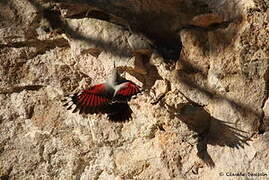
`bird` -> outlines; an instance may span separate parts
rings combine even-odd
[[[131,81],[126,79],[120,75],[114,63],[114,68],[111,74],[104,83],[94,85],[89,88],[77,93],[70,95],[63,100],[64,103],[63,106],[67,107],[67,110],[72,110],[73,113],[77,112],[87,114],[107,114],[109,120],[116,122],[124,122],[130,120],[132,112],[133,112],[128,103],[132,97],[137,95],[137,94],[141,93],[141,87]]]

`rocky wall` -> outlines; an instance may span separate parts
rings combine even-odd
[[[41,0],[37,1],[25,0],[0,1],[0,175],[1,179],[115,179],[229,179],[235,173],[247,173],[234,177],[239,179],[252,178],[265,179],[269,178],[268,154],[269,150],[269,102],[268,98],[269,78],[269,15],[268,2],[261,0],[229,0],[199,1],[169,0],[166,4],[161,1],[107,1],[109,6],[104,6],[103,1],[87,1],[83,4],[71,2]],[[114,123],[109,121],[105,115],[83,115],[67,111],[62,105],[61,100],[64,96],[103,82],[112,69],[114,62],[127,78],[140,85],[144,90],[143,94],[131,100],[130,105],[133,111],[132,120],[124,123]]]

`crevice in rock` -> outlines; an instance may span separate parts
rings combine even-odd
[[[85,169],[89,164],[90,163],[84,160],[84,159],[80,157],[77,163],[78,163],[78,167],[77,165],[76,169],[73,170],[73,174],[75,175],[75,179],[77,180],[81,179],[81,177],[83,173],[85,170]]]
[[[215,31],[219,29],[224,29],[228,27],[231,23],[237,23],[241,21],[242,21],[242,17],[236,17],[238,18],[234,18],[227,21],[225,21],[218,23],[214,23],[210,24],[206,27],[199,26],[190,24],[191,25],[187,25],[182,27],[178,30],[178,32],[185,29],[195,30],[204,31]]]
[[[110,15],[107,14],[101,11],[96,10],[93,10],[89,11],[78,14],[70,16],[68,16],[68,18],[77,19],[84,18],[86,17],[93,18],[101,20],[108,21],[109,23],[110,19]]]
[[[64,24],[62,17],[60,16],[60,12],[58,10],[54,10],[43,8],[42,7],[43,11],[43,17],[48,20],[49,24],[50,22],[51,28],[54,30],[58,30],[63,28]]]
[[[164,127],[163,128],[163,124],[158,124],[156,125],[159,130],[162,131],[166,131]]]
[[[15,48],[28,47],[37,47],[41,48],[52,49],[56,47],[70,47],[68,41],[66,39],[62,38],[57,38],[59,39],[45,40],[33,40],[18,42],[11,43],[5,44],[0,44],[0,48],[11,47]]]
[[[6,44],[0,44],[0,48],[16,48],[31,47],[35,47],[36,49],[34,53],[30,54],[27,58],[28,59],[30,59],[43,54],[47,51],[55,48],[58,47],[64,48],[65,47],[70,47],[70,46],[67,40],[63,38],[58,38],[58,39],[40,40],[37,39],[25,41],[19,42],[10,43]]]
[[[260,124],[258,128],[258,134],[264,134],[267,128],[268,130],[268,127],[265,127],[268,125],[264,124],[265,120],[266,116],[265,118],[265,114],[264,110],[265,104],[269,97],[269,64],[265,73],[264,78],[266,84],[265,89],[265,97],[262,103],[262,108],[261,106],[262,111],[260,119]]]
[[[0,90],[0,94],[6,94],[19,93],[25,90],[28,91],[37,91],[45,86],[43,85],[24,85],[26,86],[21,86],[5,87],[3,89],[3,86]]]
[[[81,54],[89,54],[97,58],[98,58],[98,57],[102,51],[101,49],[97,48],[90,48],[88,49],[82,50]]]
[[[162,101],[166,94],[170,91],[171,91],[171,82],[169,82],[169,81],[165,79],[164,82],[165,80],[165,86],[166,84],[165,88],[166,87],[164,92],[162,92],[156,97],[155,97],[151,103],[153,105],[155,105],[160,102],[163,104],[163,102]]]
[[[6,174],[0,176],[0,180],[9,180],[10,179],[10,175],[13,169],[13,167],[11,167],[7,170]]]

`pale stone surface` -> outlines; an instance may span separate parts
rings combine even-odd
[[[268,159],[269,149],[269,113],[268,86],[269,82],[268,27],[268,4],[264,1],[227,1],[203,1],[225,20],[242,16],[241,21],[231,22],[228,26],[208,32],[195,29],[185,29],[180,32],[183,47],[180,59],[174,63],[165,59],[141,37],[117,25],[103,21],[90,18],[72,19],[63,17],[68,28],[61,30],[40,17],[42,13],[28,0],[13,0],[8,2],[0,3],[0,39],[0,179],[114,179],[118,180],[137,179],[229,179],[229,173],[260,173],[259,179],[269,179],[269,163]],[[133,111],[131,122],[113,123],[108,121],[105,115],[83,115],[69,112],[60,103],[63,96],[104,81],[106,76],[111,72],[114,63],[125,73],[125,77],[139,84],[145,91],[129,103]],[[219,17],[210,18],[205,13],[195,19],[202,18],[204,24],[221,21]],[[173,10],[175,1],[171,0],[164,7],[166,12]],[[141,5],[140,10],[145,9],[150,5],[139,1],[133,1]],[[66,17],[84,10],[83,8],[68,13]],[[55,7],[51,4],[44,2],[44,7]],[[246,179],[245,175],[237,179]],[[139,58],[135,57],[138,49]],[[246,136],[252,141],[245,141]],[[155,7],[161,2],[156,1]],[[185,19],[192,20],[191,16]],[[47,29],[43,26],[52,26]],[[267,177],[261,175],[266,173]]]

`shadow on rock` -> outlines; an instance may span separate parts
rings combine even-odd
[[[240,22],[234,21],[235,18],[225,21],[210,21],[210,17],[205,16],[212,11],[207,2],[198,1],[183,1],[179,3],[177,0],[164,3],[160,1],[153,0],[151,4],[137,1],[130,3],[127,1],[89,1],[83,0],[58,3],[55,7],[43,8],[42,5],[32,0],[28,0],[31,4],[37,8],[49,22],[54,30],[57,29],[63,31],[68,35],[75,39],[83,40],[91,44],[93,44],[108,50],[115,55],[122,57],[130,56],[130,52],[116,46],[111,42],[107,42],[101,39],[97,39],[86,37],[72,29],[64,20],[62,17],[58,6],[65,8],[71,11],[69,18],[83,18],[88,17],[106,21],[118,25],[124,29],[133,32],[144,35],[151,41],[154,48],[164,59],[175,60],[179,59],[182,46],[181,39],[178,33],[183,29],[193,29],[197,32],[198,36],[204,36],[211,30],[211,36],[216,37],[218,47],[224,48],[233,41],[234,37],[237,35]],[[193,20],[198,18],[198,22],[202,21],[205,22],[209,21],[207,27],[201,27],[199,25],[193,25]],[[231,14],[233,18],[233,12],[228,11],[227,14]],[[58,1],[50,1],[55,3]],[[222,15],[218,18],[221,19]]]
[[[182,65],[181,69],[178,69],[176,74],[178,82],[181,86],[181,90],[182,94],[187,94],[183,96],[188,99],[191,102],[195,103],[194,101],[187,97],[188,95],[188,91],[190,90],[194,90],[196,91],[205,97],[206,97],[204,101],[205,102],[199,102],[199,105],[207,105],[208,103],[206,99],[215,100],[217,101],[222,100],[226,101],[232,106],[237,110],[236,111],[244,117],[244,116],[249,115],[255,117],[256,117],[257,125],[260,118],[261,120],[262,118],[262,114],[254,109],[248,105],[237,101],[231,98],[226,96],[225,94],[221,94],[217,91],[208,87],[206,82],[208,81],[207,72],[204,72],[199,69],[195,67],[191,64],[184,60],[182,60]],[[199,73],[202,80],[199,84],[196,81],[193,77],[196,73]],[[260,127],[254,127],[253,129],[254,131],[259,130]],[[249,123],[251,122],[247,122],[245,123]]]
[[[198,157],[204,161],[209,167],[213,167],[216,165],[207,150],[207,145],[209,144],[213,146],[217,146],[216,145],[224,147],[225,146],[232,148],[244,148],[244,145],[248,145],[247,141],[249,138],[245,136],[246,132],[240,130],[234,127],[232,123],[226,122],[215,118],[210,115],[203,107],[193,103],[189,103],[185,104],[182,104],[176,109],[172,107],[167,107],[179,118],[187,125],[189,129],[196,133],[198,141],[196,146],[197,148],[197,153]]]
[[[128,49],[122,49],[118,47],[112,42],[101,39],[95,38],[87,37],[81,33],[78,32],[71,27],[70,27],[68,23],[66,23],[59,10],[57,10],[50,8],[45,8],[40,4],[32,0],[28,1],[37,9],[40,14],[40,19],[45,18],[49,23],[50,27],[46,27],[47,30],[59,33],[64,33],[74,39],[83,41],[89,44],[94,45],[98,48],[104,49],[109,52],[116,56],[120,57],[131,57],[131,51],[128,51]]]

